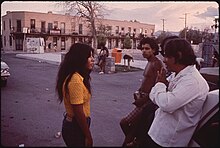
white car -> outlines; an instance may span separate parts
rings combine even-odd
[[[217,89],[209,92],[207,98],[203,107],[203,111],[201,119],[193,136],[188,146],[191,147],[220,147],[220,143],[219,138],[220,138],[219,127],[219,115],[220,117],[219,110],[219,89]]]
[[[5,62],[1,60],[1,86],[5,87],[7,84],[7,80],[10,75],[9,71],[9,67]]]

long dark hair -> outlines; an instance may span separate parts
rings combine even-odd
[[[64,95],[62,91],[64,81],[66,80],[65,86],[64,87],[66,96],[70,96],[69,95],[68,85],[71,78],[74,73],[77,72],[84,78],[83,81],[84,84],[90,93],[91,95],[90,76],[91,70],[87,69],[86,67],[88,60],[88,59],[91,55],[91,51],[93,55],[94,53],[94,49],[90,46],[86,44],[80,43],[76,43],[71,46],[69,51],[66,54],[64,59],[61,63],[59,69],[57,77],[56,90],[58,94],[58,99],[60,102],[60,104],[63,100],[63,97]]]

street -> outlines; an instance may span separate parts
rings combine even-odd
[[[58,65],[49,64],[44,62],[34,61],[26,59],[22,59],[15,57],[15,54],[2,54],[2,59],[9,65],[11,76],[10,76],[6,87],[1,88],[1,146],[9,146],[18,147],[21,143],[26,147],[50,147],[65,146],[62,137],[56,139],[54,135],[61,130],[64,108],[63,103],[59,104],[55,91],[56,77],[58,69]],[[109,147],[121,146],[124,138],[122,131],[119,124],[121,118],[123,117],[133,109],[134,105],[132,105],[133,99],[133,92],[137,90],[141,83],[143,70],[135,72],[119,72],[117,73],[100,75],[95,71],[91,73],[92,96],[91,103],[91,130],[95,147]]]

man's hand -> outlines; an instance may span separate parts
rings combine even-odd
[[[157,71],[157,74],[156,83],[159,82],[161,82],[165,84],[166,85],[168,85],[168,81],[166,79],[166,70],[162,67],[160,71]]]
[[[146,102],[145,99],[141,98],[140,97],[139,99],[135,100],[136,101],[132,103],[137,107],[140,107]]]

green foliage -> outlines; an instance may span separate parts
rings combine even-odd
[[[127,49],[131,49],[131,40],[129,36],[126,36],[124,40],[124,48]]]
[[[100,48],[100,45],[103,44],[105,45],[107,40],[106,36],[103,34],[99,34],[97,37],[98,44],[98,48]]]
[[[169,32],[163,32],[157,37],[156,41],[159,45],[166,37],[173,35]]]
[[[198,44],[202,42],[203,40],[207,40],[211,41],[213,38],[212,34],[208,33],[208,31],[202,31],[198,30],[188,29],[186,30],[184,29],[180,31],[180,36],[181,38],[185,38],[185,30],[186,32],[186,38],[188,41],[193,43],[194,44]]]

